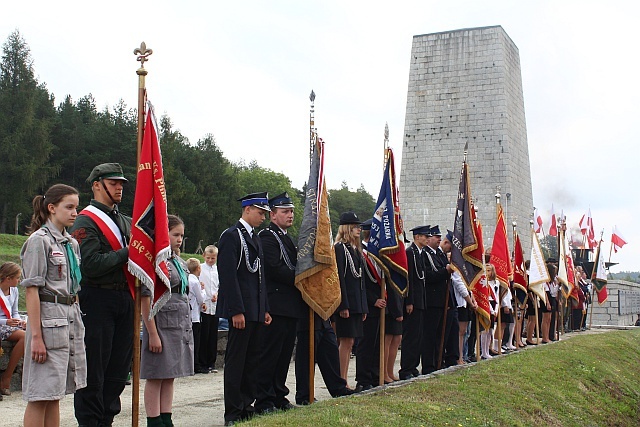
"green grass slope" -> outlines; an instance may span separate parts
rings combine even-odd
[[[367,395],[331,400],[271,416],[258,417],[243,425],[257,426],[413,426],[640,426],[640,328],[632,331],[621,331],[579,336],[550,345],[533,348],[493,360],[484,362],[444,375]]]

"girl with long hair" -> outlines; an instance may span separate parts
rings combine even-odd
[[[145,409],[147,414],[147,426],[167,427],[172,425],[172,408],[175,378],[194,375],[194,345],[188,293],[189,289],[187,264],[180,256],[180,249],[184,236],[184,222],[177,215],[168,215],[169,236],[172,254],[167,263],[170,277],[171,297],[153,318],[149,319],[150,307],[150,293],[145,287],[142,292],[141,305],[144,324],[143,328],[141,366],[141,378],[146,379],[144,394]]]
[[[15,342],[11,354],[8,364],[0,380],[0,401],[3,395],[10,395],[11,378],[18,363],[24,354],[24,350],[25,330],[26,324],[21,318],[18,312],[18,305],[19,293],[17,287],[20,280],[21,270],[18,264],[11,262],[5,262],[0,268],[0,340]]]
[[[78,191],[74,188],[63,184],[55,184],[44,193],[33,198],[33,215],[30,228],[31,235],[22,247],[21,255],[23,272],[22,286],[26,287],[26,301],[28,318],[22,382],[23,399],[28,402],[24,416],[24,426],[58,426],[60,422],[59,401],[63,396],[86,386],[86,357],[84,345],[84,329],[77,297],[81,282],[79,246],[77,242],[66,230],[75,223],[79,201]]]
[[[362,264],[363,263],[360,239],[361,223],[354,212],[345,212],[340,217],[340,223],[334,247],[341,290],[341,302],[334,315],[336,332],[339,346],[340,369],[341,377],[347,380],[350,357],[355,339],[363,336],[363,324],[368,311]]]

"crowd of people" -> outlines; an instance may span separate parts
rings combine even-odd
[[[78,213],[78,190],[58,183],[34,198],[30,235],[21,252],[22,266],[8,262],[0,267],[1,302],[0,339],[15,342],[9,365],[0,379],[0,397],[10,393],[10,376],[24,353],[22,392],[27,404],[24,416],[24,427],[60,425],[59,401],[65,394],[74,394],[74,414],[80,426],[109,426],[121,410],[120,397],[131,368],[134,333],[132,326],[134,306],[127,268],[131,218],[118,211],[126,179],[119,164],[109,163],[96,166],[87,180],[94,194],[89,206]],[[143,318],[140,377],[145,379],[144,400],[148,426],[173,426],[172,415],[174,378],[216,372],[218,321],[228,318],[229,328],[224,364],[224,417],[226,426],[262,413],[294,409],[285,383],[296,342],[295,373],[296,381],[295,404],[309,405],[309,310],[294,282],[298,248],[287,232],[293,223],[295,206],[286,192],[270,198],[265,191],[240,198],[241,218],[221,234],[218,245],[205,247],[203,264],[193,257],[185,261],[179,254],[186,228],[179,216],[169,215],[168,226],[171,254],[167,266],[172,296],[154,316],[150,316],[151,293],[143,288],[141,305]],[[438,225],[425,225],[412,228],[413,241],[406,249],[408,264],[408,293],[404,299],[392,289],[384,290],[384,275],[366,251],[372,220],[361,221],[353,211],[341,214],[334,247],[342,302],[328,321],[316,315],[313,323],[315,359],[330,395],[337,397],[364,391],[383,383],[409,379],[447,367],[490,358],[499,353],[559,339],[560,319],[572,319],[566,328],[576,331],[585,328],[586,306],[590,301],[589,284],[581,267],[577,269],[578,290],[570,305],[571,313],[559,313],[565,306],[553,263],[547,264],[550,275],[544,302],[531,293],[519,299],[516,290],[504,287],[496,280],[494,267],[487,263],[487,279],[491,290],[491,326],[480,329],[475,312],[479,305],[449,261],[453,233],[442,233]],[[26,289],[27,322],[18,315],[18,282]],[[348,384],[349,363],[355,353],[356,384]],[[402,349],[399,372],[393,372],[400,345]],[[382,343],[385,369],[380,376],[380,348]],[[380,330],[383,311],[385,334],[381,344]],[[258,232],[268,214],[270,223]]]

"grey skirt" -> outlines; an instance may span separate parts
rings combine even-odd
[[[149,352],[149,336],[145,325],[143,325],[141,361],[141,379],[165,379],[182,377],[194,375],[194,346],[189,303],[186,295],[172,294],[170,299],[155,316],[155,322],[162,345],[162,351],[158,353]]]

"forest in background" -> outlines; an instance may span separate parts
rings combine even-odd
[[[59,104],[44,82],[37,81],[29,46],[17,29],[10,34],[3,45],[0,66],[0,180],[3,184],[0,188],[0,233],[24,234],[32,216],[31,201],[36,194],[41,194],[54,183],[68,184],[80,190],[80,207],[86,206],[91,198],[90,186],[86,181],[94,165],[107,162],[120,163],[129,182],[126,186],[120,210],[129,215],[132,211],[136,182],[137,111],[120,100],[113,106],[99,110],[91,93],[75,100],[68,94]],[[240,207],[236,199],[248,193],[267,190],[271,197],[287,191],[296,205],[296,216],[291,232],[295,238],[302,218],[305,188],[294,188],[286,175],[261,166],[254,160],[248,163],[243,160],[234,162],[226,158],[211,132],[193,144],[175,128],[169,116],[164,114],[158,121],[169,212],[181,216],[185,223],[185,251],[194,252],[201,241],[203,247],[216,242],[222,231],[236,222],[240,215]],[[353,192],[345,181],[340,188],[329,190],[329,203],[333,232],[337,232],[339,214],[351,209],[363,220],[373,215],[375,201],[362,184]]]

